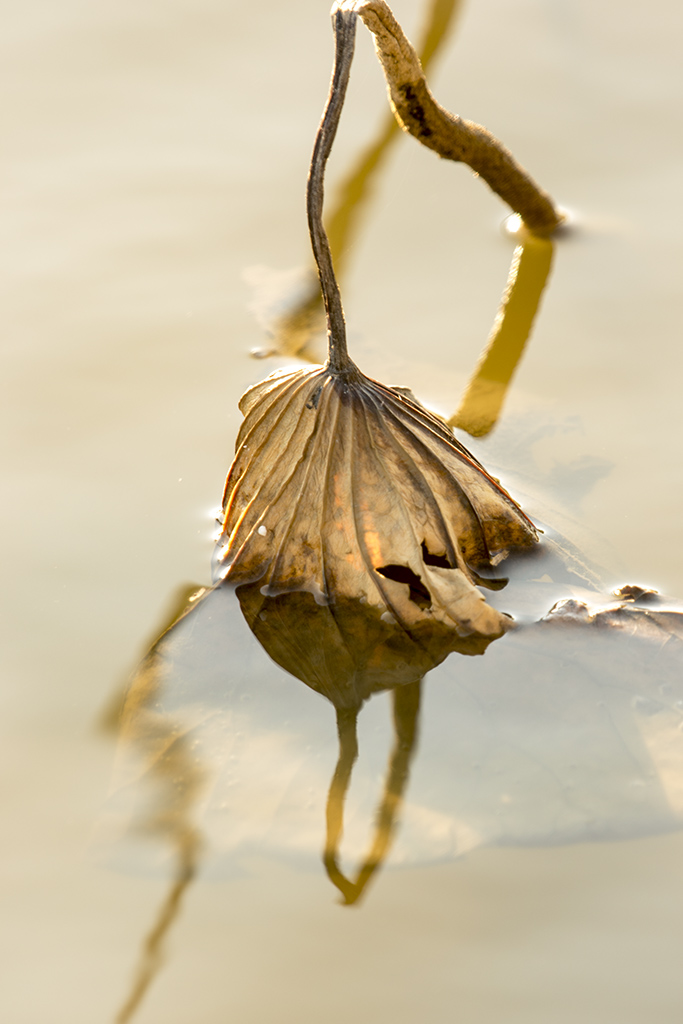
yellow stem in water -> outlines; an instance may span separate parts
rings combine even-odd
[[[526,232],[524,239],[515,249],[508,279],[500,308],[484,351],[464,394],[459,408],[449,421],[450,426],[459,428],[474,436],[484,436],[490,432],[499,418],[507,391],[526,345],[552,265],[553,243]]]

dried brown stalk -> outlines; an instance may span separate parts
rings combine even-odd
[[[384,0],[342,0],[337,9],[358,14],[375,37],[376,49],[385,73],[392,107],[402,128],[444,158],[466,163],[520,216],[531,231],[541,236],[549,236],[563,220],[549,195],[539,187],[501,142],[484,127],[448,112],[438,104],[430,92],[417,54]]]
[[[329,241],[323,226],[324,176],[327,162],[337,130],[348,84],[355,45],[356,15],[338,10],[333,14],[335,37],[335,59],[329,95],[315,142],[307,185],[307,216],[312,248],[319,275],[326,315],[328,336],[328,364],[333,373],[345,372],[352,364],[348,356],[344,315],[338,286],[335,277]]]
[[[391,145],[400,134],[401,126],[392,112],[387,112],[386,119],[376,138],[361,155],[356,163],[338,186],[336,192],[336,201],[326,219],[326,228],[337,273],[339,277],[362,210],[377,172],[388,152]],[[424,70],[428,68],[445,40],[462,5],[462,0],[432,0],[427,16],[422,40],[417,48],[421,64]]]
[[[400,135],[400,124],[390,110],[374,140],[361,154],[337,187],[333,208],[326,217],[326,229],[337,275],[341,276],[365,207],[380,169],[386,159],[392,145]],[[316,279],[297,303],[276,318],[270,326],[273,334],[272,346],[265,350],[257,350],[259,355],[277,353],[295,355],[313,362],[317,361],[307,349],[311,340],[324,330],[324,314],[321,294]],[[463,0],[431,0],[427,13],[421,41],[418,47],[423,68],[430,66],[452,27],[454,21],[462,6]]]
[[[484,127],[449,113],[436,102],[426,83],[424,72],[443,39],[455,11],[455,0],[433,0],[420,57],[407,39],[388,6],[381,0],[347,0],[333,8],[333,17],[338,9],[360,16],[375,36],[376,47],[387,78],[390,102],[394,115],[340,187],[340,197],[327,223],[332,255],[339,272],[348,250],[348,239],[356,223],[361,205],[367,197],[368,186],[399,126],[445,158],[467,163],[521,216],[529,230],[539,237],[549,237],[563,220],[549,195],[539,187],[502,144]],[[276,351],[302,354],[319,327],[320,294],[313,291],[274,325]]]

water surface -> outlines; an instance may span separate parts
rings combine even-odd
[[[279,361],[254,362],[248,352],[264,342],[243,273],[257,265],[286,270],[308,262],[302,184],[329,77],[331,40],[325,3],[259,7],[179,2],[154,10],[131,4],[31,3],[6,11],[2,61],[6,215],[3,370],[5,612],[3,719],[5,843],[2,865],[5,1016],[15,1022],[112,1020],[126,997],[141,944],[168,889],[167,874],[144,858],[98,860],[91,840],[111,779],[113,748],[100,723],[163,621],[179,585],[208,583],[213,518],[240,419],[237,397]],[[558,244],[551,283],[499,428],[475,450],[533,514],[552,524],[606,569],[607,586],[637,582],[683,598],[683,559],[676,543],[681,493],[679,300],[682,240],[679,54],[681,14],[677,5],[525,3],[471,0],[432,80],[442,104],[490,127],[575,217],[578,229]],[[341,908],[314,851],[315,812],[306,863],[262,849],[239,866],[215,864],[189,891],[169,945],[169,962],[135,1018],[143,1022],[314,1020],[452,1021],[454,1014],[480,1022],[677,1021],[680,1016],[681,836],[676,833],[517,849],[476,844],[455,860],[385,870],[358,909]],[[352,255],[344,290],[352,353],[367,374],[404,385],[447,416],[454,410],[493,320],[512,254],[499,201],[467,173],[400,139]],[[331,169],[331,184],[384,117],[384,84],[369,41],[361,35],[347,109]],[[389,700],[380,695],[367,707],[368,774],[380,790],[390,744]],[[325,783],[336,758],[333,708],[292,679],[292,701],[330,728],[321,741]],[[378,791],[347,838],[365,846]],[[419,22],[418,5],[402,2],[395,10],[410,34]],[[417,756],[431,750],[427,728]]]

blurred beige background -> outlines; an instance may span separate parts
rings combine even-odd
[[[111,1020],[123,1000],[138,948],[164,891],[164,880],[107,871],[92,863],[88,840],[108,784],[113,747],[97,728],[102,710],[144,650],[179,583],[207,581],[213,522],[240,417],[235,403],[245,387],[279,364],[248,355],[264,341],[243,275],[248,267],[291,268],[308,263],[303,196],[309,154],[329,81],[331,45],[327,0],[247,6],[203,0],[150,3],[29,0],[4,7],[0,65],[3,151],[2,341],[3,499],[2,785],[5,832],[1,868],[2,1018],[15,1024],[86,1024]],[[576,220],[576,230],[558,244],[553,277],[500,428],[475,451],[568,531],[619,582],[641,582],[683,598],[683,556],[679,543],[683,350],[679,342],[683,242],[680,42],[683,18],[678,4],[564,0],[469,0],[430,80],[441,104],[494,130]],[[259,864],[248,879],[197,884],[171,942],[171,960],[136,1018],[142,1024],[341,1020],[489,1024],[620,1024],[679,1021],[683,838],[674,836],[611,846],[476,852],[454,865],[385,874],[360,911],[340,911],[324,878]],[[500,231],[504,207],[470,174],[401,139],[352,255],[344,292],[352,354],[367,374],[410,386],[423,401],[451,413],[487,336],[506,277],[512,246]],[[331,164],[329,190],[385,114],[384,82],[362,27],[348,105]],[[397,0],[394,10],[411,36],[422,18],[415,0]]]

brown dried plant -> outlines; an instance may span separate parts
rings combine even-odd
[[[388,387],[363,375],[347,354],[344,314],[322,219],[324,171],[340,118],[354,49],[357,10],[344,5],[333,10],[336,50],[331,89],[315,143],[307,191],[308,222],[326,310],[329,354],[325,366],[276,373],[248,391],[239,403],[245,417],[224,492],[222,531],[215,558],[215,578],[238,584],[256,584],[263,599],[306,590],[333,615],[347,600],[362,604],[387,624],[395,624],[413,638],[446,629],[470,645],[473,638],[492,639],[503,634],[511,619],[488,605],[476,584],[496,588],[502,583],[489,578],[493,567],[512,550],[532,547],[538,538],[535,528],[514,501],[455,438],[446,423],[423,408],[406,389]]]

